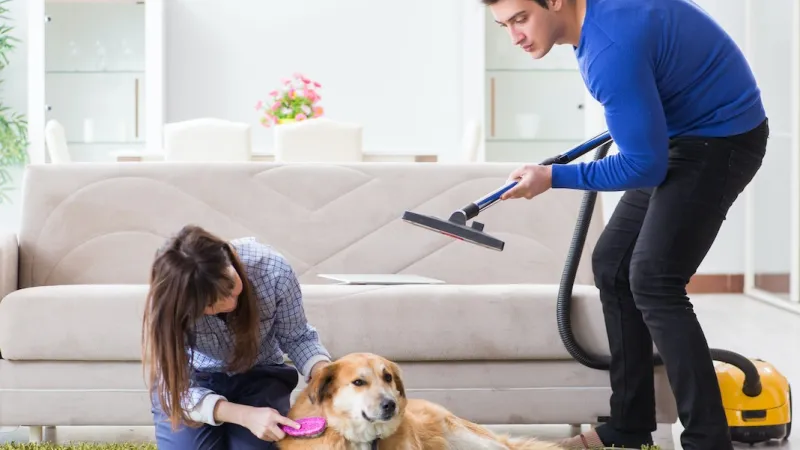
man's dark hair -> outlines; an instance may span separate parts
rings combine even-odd
[[[547,0],[530,0],[535,2],[541,6],[546,9],[548,9]],[[496,3],[501,0],[482,0],[483,4],[486,5],[492,5]]]

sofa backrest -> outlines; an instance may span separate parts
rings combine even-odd
[[[146,284],[154,252],[169,236],[187,224],[198,224],[227,239],[252,236],[280,251],[294,267],[302,283],[330,283],[317,273],[409,273],[437,278],[453,284],[559,283],[583,195],[582,191],[553,190],[532,200],[516,200],[498,203],[478,215],[487,233],[505,241],[505,251],[497,252],[459,241],[405,223],[399,218],[406,209],[447,219],[450,213],[502,186],[516,165],[503,163],[354,163],[336,164],[248,162],[201,163],[197,162],[135,162],[127,163],[82,163],[28,166],[24,180],[20,245],[20,287],[67,284]],[[590,255],[602,227],[601,207],[598,197],[577,277],[577,283],[592,284]]]

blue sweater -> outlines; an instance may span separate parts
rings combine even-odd
[[[762,122],[766,115],[755,78],[742,53],[730,36],[708,15],[690,0],[587,0],[587,8],[579,44],[575,49],[580,71],[590,93],[604,107],[607,128],[620,152],[598,161],[552,166],[552,187],[602,191],[614,191],[657,186],[663,181],[667,171],[669,138],[680,135],[723,136],[746,132]]]

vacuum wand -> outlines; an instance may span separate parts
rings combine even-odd
[[[499,251],[504,250],[504,242],[483,232],[484,224],[477,222],[473,222],[471,227],[466,225],[468,221],[476,217],[482,212],[498,202],[504,194],[519,184],[517,180],[513,180],[496,190],[452,213],[449,219],[445,220],[408,211],[404,212],[402,219],[407,222],[448,236]],[[542,161],[539,165],[565,164],[569,163],[598,147],[612,140],[610,133],[605,131],[566,152]]]

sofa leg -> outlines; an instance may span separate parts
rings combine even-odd
[[[570,427],[570,436],[576,436],[582,433],[582,425],[580,424],[571,424]]]
[[[56,436],[56,427],[54,426],[45,426],[43,429],[43,442],[55,443],[57,439]]]
[[[43,426],[29,426],[29,441],[32,443],[41,443],[43,438]]]

